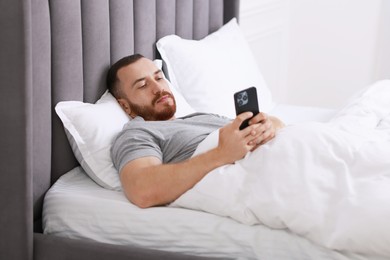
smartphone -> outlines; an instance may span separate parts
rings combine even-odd
[[[257,95],[257,91],[255,87],[250,87],[250,88],[239,91],[234,94],[234,98],[236,114],[237,115],[241,114],[241,113],[249,111],[253,113],[253,116],[257,115],[259,112]],[[241,130],[247,127],[248,125],[250,118],[246,120],[241,124],[240,129]]]

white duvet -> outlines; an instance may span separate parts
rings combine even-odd
[[[262,224],[279,229],[288,229],[326,247],[337,250],[390,256],[390,81],[379,81],[353,98],[348,105],[327,123],[305,123],[288,126],[281,130],[273,140],[257,149],[233,165],[223,166],[212,171],[192,189],[173,202],[171,206],[195,209],[233,218],[238,221],[249,225]],[[218,141],[218,130],[199,145],[196,154],[214,147]]]

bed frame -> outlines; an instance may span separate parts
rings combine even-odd
[[[127,54],[140,53],[149,58],[159,57],[154,44],[156,40],[168,34],[176,34],[188,39],[199,39],[214,31],[235,16],[238,17],[239,0],[48,0],[5,0],[0,2],[0,74],[1,82],[0,109],[1,117],[0,138],[1,142],[0,165],[0,203],[1,207],[0,220],[0,259],[20,260],[39,259],[200,259],[200,257],[187,256],[132,246],[119,246],[99,243],[92,241],[70,239],[42,234],[41,216],[43,199],[46,192],[60,176],[78,165],[66,138],[62,125],[53,109],[57,102],[65,100],[78,100],[88,102],[95,102],[105,90],[104,79],[108,66]]]

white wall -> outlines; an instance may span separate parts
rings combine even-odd
[[[240,13],[240,26],[250,46],[267,83],[270,86],[273,96],[282,101],[285,94],[286,77],[288,62],[289,13],[289,0],[241,0]]]
[[[353,93],[376,80],[384,78],[390,78],[390,47],[390,9],[390,1],[384,0],[241,0],[241,15],[240,25],[254,53],[266,80],[277,102],[292,104],[331,107],[336,108],[341,106]],[[254,37],[255,31],[267,26],[271,28],[268,33]]]

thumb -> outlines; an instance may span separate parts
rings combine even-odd
[[[238,129],[243,122],[247,119],[251,118],[253,115],[253,113],[251,112],[244,112],[238,115],[237,116],[233,121],[232,124],[234,127]]]

